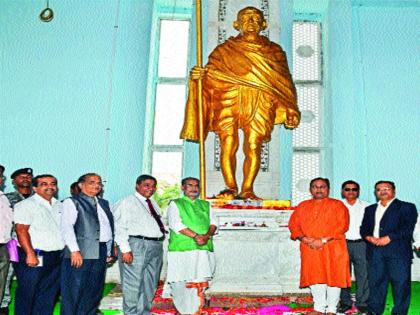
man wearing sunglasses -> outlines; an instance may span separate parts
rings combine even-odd
[[[412,245],[413,233],[416,223],[418,215],[417,210],[414,204],[399,200],[396,196],[395,184],[390,181],[380,181],[375,184],[375,192],[378,202],[366,208],[360,231],[361,237],[367,241],[367,253],[369,280],[369,293],[368,306],[370,314],[383,314],[386,300],[388,285],[391,281],[394,305],[392,310],[392,314],[408,314],[410,302],[411,286],[411,268],[413,256]]]
[[[356,299],[355,304],[360,314],[367,313],[367,301],[369,293],[367,271],[366,248],[366,244],[361,237],[359,229],[362,222],[365,209],[369,204],[365,201],[359,199],[360,186],[356,181],[348,180],[342,184],[342,192],[343,202],[349,211],[350,220],[349,229],[346,233],[346,237],[347,247],[350,259],[350,264],[353,265],[355,278],[357,284]],[[351,288],[342,288],[340,296],[340,305],[338,309],[338,313],[344,313],[352,308],[351,292]]]

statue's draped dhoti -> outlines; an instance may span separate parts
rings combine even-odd
[[[224,43],[218,46],[211,54],[207,66],[207,72],[203,79],[203,99],[204,125],[205,137],[210,130],[218,134],[223,133],[231,133],[238,129],[251,129],[260,136],[262,141],[266,142],[270,140],[273,124],[281,124],[285,122],[287,109],[297,111],[296,91],[287,64],[286,55],[279,45],[269,41],[266,37],[262,37],[263,41],[258,44],[246,42],[236,37],[231,37]],[[195,141],[199,141],[198,115],[196,85],[196,81],[190,79],[189,86],[189,94],[186,108],[184,124],[181,134],[181,138]]]

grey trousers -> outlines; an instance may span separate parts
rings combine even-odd
[[[0,300],[2,300],[4,295],[6,285],[6,281],[10,264],[8,252],[5,244],[1,244],[3,245],[0,245]]]
[[[366,244],[364,241],[358,242],[351,242],[347,241],[347,245],[350,258],[350,266],[353,265],[356,284],[357,289],[356,294],[356,307],[366,307],[369,295],[368,278],[367,266],[366,251]],[[352,306],[351,295],[350,296],[351,290],[350,288],[341,289],[340,300],[341,305],[345,305]]]
[[[131,265],[123,263],[120,252],[119,263],[122,285],[123,297],[123,310],[125,315],[151,315],[150,311],[152,303],[157,287],[160,273],[162,265],[163,253],[162,241],[158,241],[144,240],[130,237],[129,242],[133,255],[133,261]]]
[[[13,270],[10,266],[9,256],[6,245],[0,246],[0,295],[1,307],[8,307],[11,299],[10,294],[10,288],[11,280],[13,276]]]

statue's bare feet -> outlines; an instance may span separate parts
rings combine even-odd
[[[262,200],[263,200],[263,199],[255,195],[253,191],[242,191],[239,195],[240,198],[243,199]]]
[[[233,189],[224,189],[226,190],[222,190],[217,196],[216,194],[216,199],[221,199],[232,200],[237,198],[238,194],[237,190]]]

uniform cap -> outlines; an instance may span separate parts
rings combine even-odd
[[[15,171],[11,174],[11,178],[13,179],[17,176],[23,174],[27,174],[32,175],[33,173],[33,172],[32,168],[22,168],[20,169],[19,169]]]

